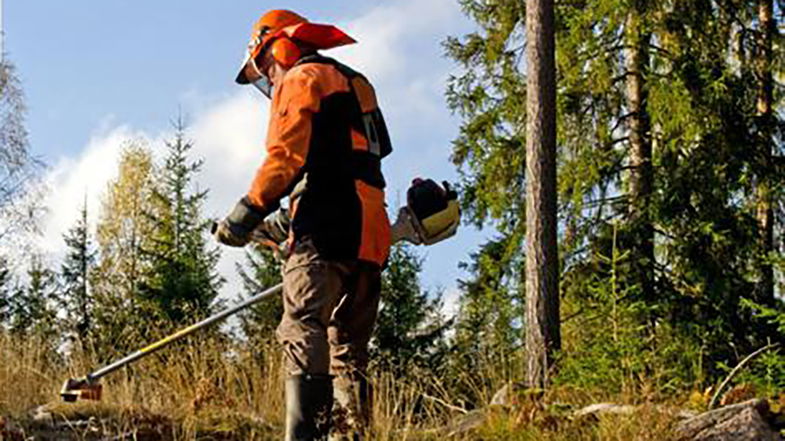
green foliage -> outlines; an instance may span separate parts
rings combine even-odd
[[[785,393],[785,354],[783,354],[782,349],[775,349],[764,353],[751,362],[738,376],[735,380],[735,384],[749,384],[753,385],[755,392],[758,396],[763,396],[773,398],[778,398],[781,394]]]
[[[27,280],[25,286],[14,293],[11,300],[11,309],[9,330],[15,334],[23,336],[34,336],[51,344],[52,348],[56,348],[59,342],[58,335],[58,322],[56,304],[58,287],[55,273],[46,267],[40,256],[35,256],[31,260],[26,276]]]
[[[576,306],[587,309],[586,313],[576,312],[573,316],[575,321],[564,326],[571,331],[570,346],[564,349],[564,359],[560,365],[558,383],[566,383],[591,389],[617,393],[634,391],[640,378],[645,377],[652,352],[644,324],[651,312],[642,301],[635,301],[637,286],[620,287],[618,281],[619,269],[630,257],[630,250],[621,251],[617,246],[615,230],[610,257],[598,253],[593,274],[583,290],[576,292],[574,296],[585,296]]]
[[[406,243],[393,245],[388,260],[388,266],[382,277],[382,292],[376,327],[371,342],[371,357],[375,364],[400,376],[410,373],[412,368],[417,367],[438,370],[444,354],[442,337],[449,324],[445,322],[440,313],[441,296],[432,294],[421,288],[419,278],[423,262]]]
[[[629,0],[586,0],[556,4],[558,92],[558,180],[561,287],[568,332],[561,379],[602,384],[605,378],[649,377],[661,388],[689,387],[722,374],[718,364],[737,362],[739,353],[748,353],[772,336],[772,327],[756,325],[749,312],[740,309],[741,298],[756,295],[763,258],[776,263],[783,251],[768,252],[762,248],[755,210],[757,182],[769,181],[782,212],[784,174],[760,161],[761,149],[773,147],[775,154],[783,152],[777,137],[760,140],[762,124],[780,127],[779,116],[766,123],[756,113],[759,79],[754,70],[761,51],[755,4],[705,0],[689,0],[672,3]],[[448,104],[463,120],[452,156],[462,175],[462,202],[471,222],[497,229],[506,239],[503,247],[497,238],[485,244],[466,267],[475,279],[461,286],[465,306],[458,320],[456,334],[460,338],[461,328],[485,330],[478,318],[501,305],[515,312],[522,287],[523,238],[525,77],[522,62],[523,2],[462,0],[460,4],[479,30],[459,38],[449,38],[444,47],[462,70],[447,83]],[[643,216],[632,216],[631,160],[630,120],[632,116],[649,119],[652,128],[644,135],[652,145],[653,194],[646,196]],[[638,51],[645,61],[642,70],[644,109],[637,115],[630,115],[630,52]],[[498,314],[488,321],[516,336],[516,315]],[[610,338],[609,305],[615,305],[619,327],[633,333]],[[638,253],[643,239],[654,230],[655,262]],[[616,248],[632,253],[616,260],[612,271],[606,259],[613,259]],[[467,361],[480,349],[464,346]],[[775,48],[781,48],[781,36],[774,35]],[[651,283],[640,275],[654,273]],[[775,60],[782,60],[782,52],[775,49]],[[776,230],[782,233],[782,214]]]
[[[4,258],[0,257],[0,330],[3,325],[7,325],[10,318],[10,313],[13,290],[13,283],[11,270],[8,265],[7,260]]]
[[[507,353],[521,346],[520,318],[523,314],[523,300],[517,285],[517,265],[510,261],[511,249],[520,246],[509,237],[500,237],[483,245],[480,251],[472,255],[473,263],[461,265],[470,275],[470,279],[458,281],[462,294],[455,326],[454,351],[471,364],[475,353],[488,351],[497,354]]]
[[[94,300],[90,285],[90,273],[95,264],[97,255],[89,229],[87,205],[85,201],[80,212],[80,216],[76,223],[63,238],[68,250],[60,269],[61,291],[58,300],[60,308],[65,314],[64,326],[67,333],[82,344],[86,343],[92,331],[92,311],[94,307]]]
[[[283,312],[282,296],[276,296],[270,300],[254,305],[239,314],[242,332],[257,356],[261,355],[275,340],[275,332]],[[281,265],[271,249],[260,245],[254,245],[245,254],[245,265],[237,264],[237,270],[242,279],[246,297],[251,297],[258,294],[264,290],[282,282]]]
[[[759,394],[770,397],[785,393],[785,355],[781,346],[785,341],[785,305],[779,303],[775,306],[762,305],[748,299],[742,299],[741,304],[744,311],[752,312],[759,326],[765,326],[769,329],[773,329],[777,331],[771,332],[769,344],[775,343],[780,346],[774,346],[753,360],[735,379],[735,383],[748,383],[753,385]],[[719,365],[722,370],[729,371],[731,367],[726,365]]]
[[[524,2],[512,1],[485,2],[473,0],[460,0],[462,8],[478,25],[480,29],[461,38],[451,37],[444,43],[447,55],[458,62],[463,69],[461,75],[451,76],[448,82],[447,97],[449,107],[463,118],[459,136],[454,142],[452,159],[461,172],[462,180],[461,190],[464,213],[473,224],[481,225],[490,220],[500,220],[500,230],[518,232],[522,227],[524,178],[523,129],[525,122],[526,83],[520,68],[523,51],[523,32]]]
[[[142,249],[144,257],[150,262],[148,270],[144,273],[140,286],[140,295],[142,299],[152,304],[153,308],[170,328],[205,317],[211,312],[212,305],[223,279],[214,271],[221,252],[215,247],[208,248],[204,233],[209,230],[209,220],[202,218],[201,209],[208,191],[192,189],[194,177],[202,168],[202,161],[189,162],[188,154],[193,146],[185,137],[185,127],[181,120],[175,124],[176,131],[173,139],[166,142],[167,154],[161,167],[156,172],[152,195],[152,208],[147,214],[153,226],[150,236],[150,244]]]

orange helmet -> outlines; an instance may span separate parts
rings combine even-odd
[[[250,40],[245,58],[236,79],[237,83],[242,84],[255,83],[259,78],[248,78],[245,72],[245,68],[248,63],[253,63],[253,67],[259,76],[264,77],[264,73],[259,70],[256,64],[266,52],[270,51],[276,61],[287,68],[293,66],[302,56],[297,42],[304,43],[316,49],[327,49],[356,42],[352,38],[333,26],[311,23],[303,17],[291,11],[285,10],[271,10],[263,15],[253,26]]]

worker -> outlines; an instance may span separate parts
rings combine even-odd
[[[279,208],[281,199],[289,195],[288,209],[291,220],[283,268],[283,315],[276,334],[283,347],[286,373],[286,440],[308,440],[327,439],[333,403],[345,419],[340,426],[348,430],[344,433],[333,433],[330,439],[362,439],[370,423],[371,390],[366,377],[369,339],[376,319],[381,287],[381,269],[388,256],[390,244],[390,225],[385,208],[385,184],[380,161],[392,151],[389,136],[372,87],[365,77],[337,61],[322,55],[318,51],[356,42],[334,26],[316,24],[289,10],[273,10],[263,15],[253,27],[247,55],[235,82],[254,85],[272,101],[266,144],[266,156],[247,193],[215,230],[217,240],[229,246],[244,246],[264,219]]]

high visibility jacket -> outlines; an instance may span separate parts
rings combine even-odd
[[[280,199],[290,193],[295,184],[305,177],[305,188],[290,207],[293,240],[308,234],[321,255],[328,259],[359,259],[382,265],[388,256],[390,244],[390,226],[385,207],[385,182],[381,169],[381,159],[392,151],[389,136],[372,87],[363,76],[334,60],[316,54],[304,58],[286,73],[282,81],[274,90],[267,140],[267,156],[257,172],[248,196],[253,204],[269,209],[274,208]]]

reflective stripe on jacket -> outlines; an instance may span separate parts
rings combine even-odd
[[[293,237],[311,236],[316,247],[326,259],[360,259],[382,265],[390,251],[390,227],[384,203],[385,182],[381,170],[381,158],[392,152],[390,139],[372,87],[362,75],[331,59],[315,55],[304,58],[285,74],[281,85],[274,90],[267,140],[267,157],[257,172],[248,196],[251,202],[262,207],[274,207],[306,173],[307,179],[305,189],[291,208]]]

